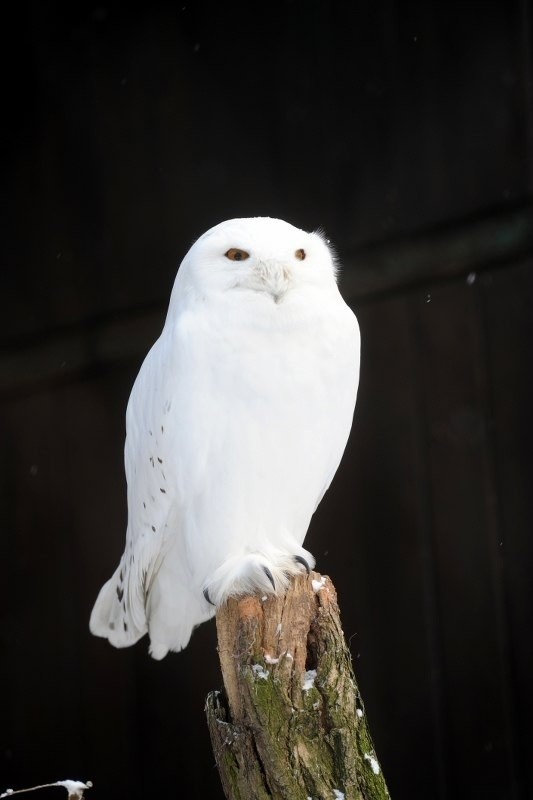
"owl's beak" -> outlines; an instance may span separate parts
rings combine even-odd
[[[272,295],[275,302],[279,303],[280,301],[292,285],[292,275],[289,267],[285,264],[276,260],[271,260],[267,261],[258,261],[254,268],[254,272],[262,288]]]

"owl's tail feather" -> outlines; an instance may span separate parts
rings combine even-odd
[[[126,647],[132,645],[140,639],[147,631],[146,618],[143,607],[139,614],[139,604],[134,603],[136,609],[133,609],[127,584],[126,570],[121,562],[114,574],[104,585],[100,591],[91,614],[89,626],[91,631],[94,635],[108,639],[111,644],[118,648]]]
[[[169,557],[159,569],[152,583],[146,606],[150,641],[150,655],[157,660],[161,660],[169,651],[178,652],[186,647],[195,627],[213,616],[216,610],[205,598],[199,586],[191,589],[181,562],[176,563]]]

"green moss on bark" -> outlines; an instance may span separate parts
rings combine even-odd
[[[213,746],[227,800],[335,800],[338,791],[348,800],[390,800],[386,785],[373,745],[341,626],[334,588],[328,578],[319,592],[315,592],[311,580],[321,578],[315,574],[296,579],[283,598],[272,598],[264,603],[247,599],[230,601],[217,617],[223,672],[229,702],[216,692],[208,697],[206,708]]]

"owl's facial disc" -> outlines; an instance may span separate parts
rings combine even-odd
[[[237,290],[253,292],[268,302],[282,303],[285,299],[297,297],[300,292],[330,291],[333,286],[336,290],[335,268],[327,242],[320,233],[308,233],[278,219],[258,217],[229,220],[214,227],[197,240],[187,255],[178,274],[178,282],[188,283],[191,288],[191,294],[182,293],[182,299],[218,295]]]
[[[246,288],[255,291],[268,293],[276,303],[280,302],[293,284],[293,267],[306,259],[306,253],[304,247],[298,247],[293,250],[287,247],[287,252],[278,255],[273,252],[271,246],[257,247],[251,246],[245,242],[236,242],[224,252],[225,258],[231,262],[240,262],[235,264],[236,272],[235,288]]]

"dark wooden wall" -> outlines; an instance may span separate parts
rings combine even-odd
[[[2,62],[4,232],[1,238],[0,438],[2,602],[0,606],[0,789],[72,777],[94,780],[94,798],[222,797],[203,717],[204,695],[220,685],[213,623],[200,627],[185,652],[155,664],[143,643],[122,652],[89,635],[87,621],[96,593],[122,551],[126,514],[122,457],[125,405],[139,364],[160,330],[177,265],[193,239],[212,224],[235,215],[278,215],[304,228],[325,227],[342,260],[341,290],[358,313],[363,339],[361,383],[355,422],[343,464],[311,527],[307,542],[335,583],[378,753],[394,800],[524,800],[533,796],[532,584],[533,554],[533,98],[531,4],[526,0],[473,4],[425,0],[346,3],[284,1],[242,9],[238,3],[47,3],[25,3],[6,11]]]

